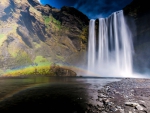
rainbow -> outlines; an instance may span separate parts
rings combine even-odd
[[[10,69],[7,70],[0,76],[5,77],[14,77],[23,76],[34,75],[38,74],[39,75],[49,75],[53,76],[53,73],[50,73],[50,69],[51,67],[50,65],[46,65],[32,66],[31,65],[23,68],[19,68],[10,70]],[[63,66],[62,64],[58,66],[65,69],[69,69],[77,73],[77,76],[100,76],[83,68],[78,67],[74,66],[70,66],[64,65]]]

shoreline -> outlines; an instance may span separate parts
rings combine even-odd
[[[93,76],[87,76],[81,75],[77,76],[79,75],[75,76],[59,76],[53,75],[55,76],[51,75],[42,75],[38,74],[40,75],[25,75],[11,76],[12,75],[8,76],[2,76],[4,75],[0,76],[0,80],[2,78],[24,78],[37,77],[54,77],[58,78],[56,77],[61,78],[86,78],[99,79],[150,79],[150,78],[143,78],[145,77],[142,78],[138,77],[140,78],[136,77],[138,78],[123,77],[107,77]]]
[[[104,113],[150,113],[150,79],[145,79],[129,78],[127,79],[123,79],[120,81],[109,83],[102,88],[103,89],[98,90],[98,96],[97,103],[100,103],[96,105],[98,106],[93,106],[88,110],[92,113],[95,113],[90,111],[98,111]]]

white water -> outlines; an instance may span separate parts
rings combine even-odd
[[[91,59],[89,60],[88,61],[88,70],[94,70],[95,68],[96,53],[95,49],[96,51],[96,45],[95,41],[96,43],[95,36],[95,20],[91,19],[93,20],[90,20],[90,24],[89,27],[90,25],[89,30],[89,38],[90,36],[88,43],[88,47],[89,45],[88,49],[89,53],[88,51],[88,59]]]
[[[88,53],[88,70],[93,72],[101,76],[111,76],[128,77],[132,77],[132,50],[132,45],[131,34],[126,25],[123,13],[123,11],[119,11],[114,13],[110,16],[107,18],[99,18],[99,24],[98,37],[95,36],[95,20],[90,20],[89,31]],[[98,41],[98,43],[95,42]],[[97,40],[95,39],[98,38]]]

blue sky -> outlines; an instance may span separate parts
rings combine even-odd
[[[120,10],[126,6],[127,4],[131,3],[132,0],[39,0],[41,4],[45,5],[46,4],[52,5],[51,6],[59,9],[63,6],[69,6],[74,7],[86,15],[91,19],[93,18],[94,19],[102,17],[106,17],[110,15],[112,13],[116,11]]]

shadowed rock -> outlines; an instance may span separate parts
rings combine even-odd
[[[69,69],[58,66],[51,66],[51,70],[49,70],[57,76],[77,76],[77,74],[73,71]]]

